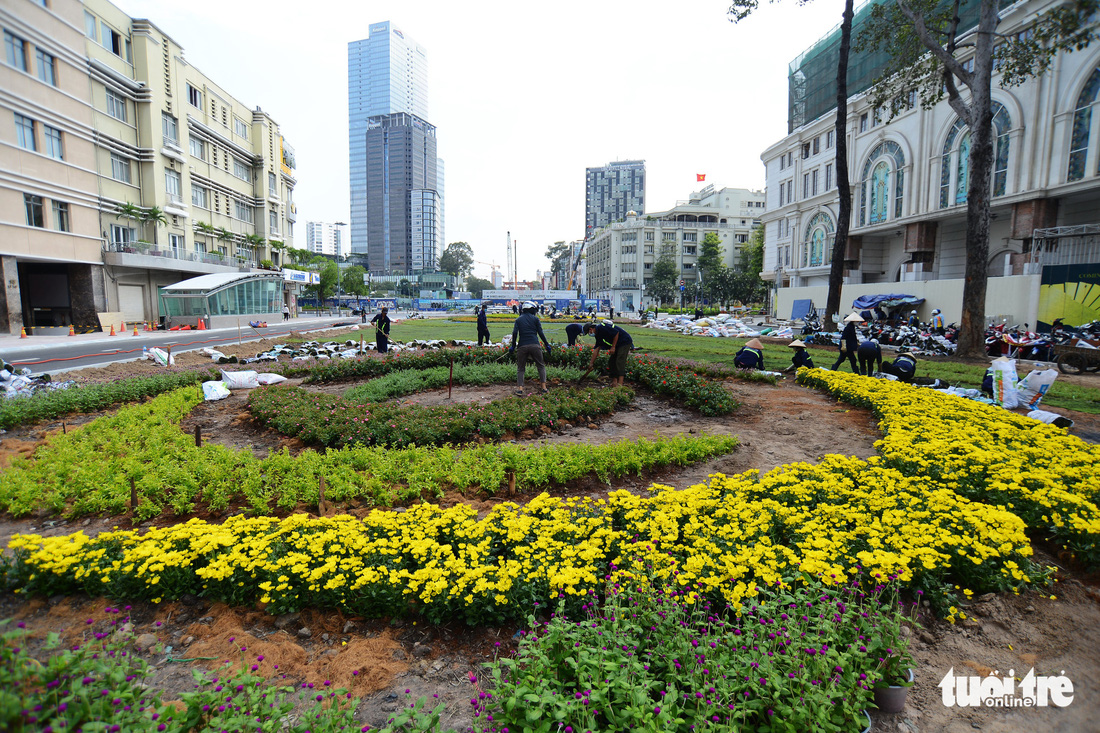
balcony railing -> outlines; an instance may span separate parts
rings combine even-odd
[[[182,151],[178,138],[173,138],[167,135],[163,135],[163,145],[166,147],[173,148]]]
[[[145,242],[134,241],[130,242],[105,242],[103,248],[105,252],[136,254],[185,261],[232,267],[239,264],[235,258],[212,253],[202,253],[167,247],[163,247]]]
[[[178,206],[183,206],[183,199],[180,195],[175,193],[167,192],[166,197],[168,204]]]

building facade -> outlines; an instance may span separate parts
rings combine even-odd
[[[765,211],[765,192],[708,186],[666,211],[653,213],[643,217],[632,211],[627,213],[625,221],[613,223],[597,231],[587,240],[584,257],[587,297],[609,301],[616,310],[629,311],[650,307],[655,301],[644,292],[652,279],[653,266],[662,255],[674,257],[681,280],[687,284],[701,281],[697,264],[704,236],[713,232],[721,241],[724,265],[731,267],[738,266],[741,246],[747,243],[753,228]]]
[[[1092,112],[1100,86],[1100,50],[1091,48],[1058,56],[1049,72],[1018,87],[1002,89],[995,75],[993,86],[994,154],[986,315],[1035,326],[1059,317],[1048,295],[1052,267],[1087,267],[1100,261],[1100,242],[1086,225],[1100,224],[1100,116]],[[844,256],[843,310],[864,294],[901,293],[927,298],[919,315],[928,319],[932,308],[941,308],[948,321],[960,321],[964,278],[969,131],[945,101],[928,110],[915,107],[885,123],[876,117],[866,93],[850,99],[846,137],[853,204],[850,234]],[[819,307],[825,304],[838,206],[835,175],[835,106],[763,151],[767,183],[763,277],[777,286],[776,314],[789,317],[793,300],[811,298]],[[998,32],[1009,35],[1027,33],[1036,16],[1053,5],[1041,0],[1014,4],[1004,12]],[[804,110],[805,89],[820,86],[796,64],[792,65],[792,110]],[[835,40],[831,34],[818,44],[828,46]],[[816,46],[799,59],[817,56]]]
[[[14,136],[1,124],[0,141],[22,151],[2,158],[5,183],[0,204],[0,265],[4,270],[4,313],[0,314],[0,330],[94,327],[101,321],[156,321],[161,315],[158,288],[200,274],[278,267],[281,247],[293,245],[294,207],[293,151],[281,136],[277,123],[259,108],[251,110],[186,61],[181,46],[150,21],[131,18],[107,0],[57,0],[46,7],[33,3],[5,4],[0,13],[9,52],[0,73],[6,75],[0,94],[0,115],[15,119]]]
[[[371,272],[408,274],[434,271],[443,244],[443,167],[436,150],[436,128],[428,122],[427,56],[425,49],[388,21],[370,25],[369,38],[349,43],[349,152],[351,207],[351,252],[368,254]]]
[[[312,253],[328,255],[343,259],[350,253],[347,225],[341,222],[334,223],[315,221],[306,221],[306,228],[305,249]]]
[[[644,214],[645,208],[645,160],[630,160],[610,163],[603,167],[586,168],[586,210],[585,233],[586,237],[596,230],[615,222],[624,221],[629,210]]]

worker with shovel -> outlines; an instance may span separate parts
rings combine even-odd
[[[590,322],[584,326],[584,334],[594,334],[596,341],[589,367],[578,381],[582,381],[593,370],[598,353],[600,349],[607,349],[609,357],[609,374],[611,378],[610,386],[622,386],[624,382],[628,355],[633,346],[632,338],[622,327],[613,325],[608,322],[601,324]]]
[[[543,332],[540,321],[537,315],[538,305],[532,301],[525,301],[522,306],[522,313],[514,323],[509,354],[515,354],[517,366],[517,383],[516,396],[524,396],[525,369],[527,360],[533,360],[537,367],[540,384],[539,392],[543,394],[548,392],[545,362],[543,352],[539,345],[540,339],[545,346],[547,355],[551,355],[551,347]]]
[[[388,316],[388,307],[383,307],[380,312],[373,317],[370,322],[375,325],[376,343],[376,348],[379,353],[386,353],[388,350],[388,336],[390,332],[390,326],[391,322]]]

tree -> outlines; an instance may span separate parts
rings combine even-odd
[[[847,117],[847,73],[851,44],[851,36],[853,17],[853,0],[845,0],[841,26],[841,38],[838,54],[836,85],[837,89],[836,121],[834,126],[836,141],[834,157],[837,176],[838,206],[837,226],[834,238],[826,312],[826,318],[835,317],[839,310],[843,271],[843,260],[847,247],[847,240],[851,216],[851,200],[846,141]],[[742,20],[758,7],[758,0],[733,0],[729,13],[734,16],[734,23]]]
[[[439,260],[439,271],[450,273],[461,279],[470,273],[473,268],[474,260],[472,248],[465,242],[455,242],[448,244]]]
[[[672,247],[662,247],[662,253],[654,265],[652,279],[646,287],[646,293],[650,296],[657,299],[662,305],[674,299],[678,291],[679,270]]]
[[[323,304],[325,300],[334,294],[340,277],[339,269],[336,263],[330,260],[323,260],[324,264],[320,265],[320,283],[312,286],[308,288],[317,299],[319,304]]]
[[[851,217],[852,200],[851,196],[847,155],[847,71],[850,52],[853,15],[853,0],[846,0],[842,18],[840,48],[838,52],[837,87],[837,112],[835,126],[835,165],[837,173],[838,213],[833,247],[826,307],[826,319],[833,318],[834,324],[839,320],[840,302],[843,279],[843,268]]]
[[[1027,32],[1008,36],[998,33],[1000,3],[993,0],[979,0],[976,33],[964,26],[960,13],[961,0],[898,0],[894,3],[876,5],[859,39],[859,48],[890,51],[889,61],[877,80],[872,92],[873,109],[886,111],[890,118],[918,103],[928,110],[945,98],[969,131],[971,145],[968,159],[966,261],[958,355],[978,358],[984,355],[985,307],[989,243],[990,199],[993,156],[992,78],[995,65],[999,68],[1002,88],[1014,87],[1047,70],[1058,52],[1084,49],[1096,38],[1096,26],[1090,21],[1098,8],[1097,0],[1075,0],[1051,9],[1036,18]]]
[[[474,298],[481,298],[484,290],[491,290],[495,288],[491,281],[475,276],[470,276],[467,280],[466,286]]]
[[[167,225],[167,218],[163,211],[158,206],[153,206],[148,209],[143,211],[141,215],[141,220],[143,224],[153,223],[153,243],[157,244],[157,230],[160,225]]]
[[[717,283],[721,276],[721,272],[725,267],[721,239],[715,232],[708,232],[702,241],[700,255],[697,262],[697,266],[701,280],[701,285],[698,289],[699,297],[717,300],[717,290],[711,288],[712,281]]]
[[[138,206],[132,203],[128,202],[117,207],[115,215],[116,219],[122,218],[127,220],[128,228],[132,228],[133,221],[141,221],[145,212]]]
[[[365,268],[359,265],[353,265],[345,270],[340,282],[341,286],[346,293],[358,296],[362,296],[367,294],[365,279],[366,272]]]
[[[545,257],[551,262],[550,273],[565,273],[566,277],[572,272],[571,247],[563,241],[558,241],[546,249]],[[568,283],[562,283],[563,287]]]

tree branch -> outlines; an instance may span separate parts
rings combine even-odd
[[[934,57],[940,61],[948,71],[969,87],[971,82],[971,74],[961,65],[957,59],[939,44],[935,42],[922,16],[908,5],[906,0],[897,0],[897,7],[913,25],[914,31],[919,39]],[[949,42],[949,46],[955,42],[953,38]],[[954,25],[958,25],[956,20]]]

